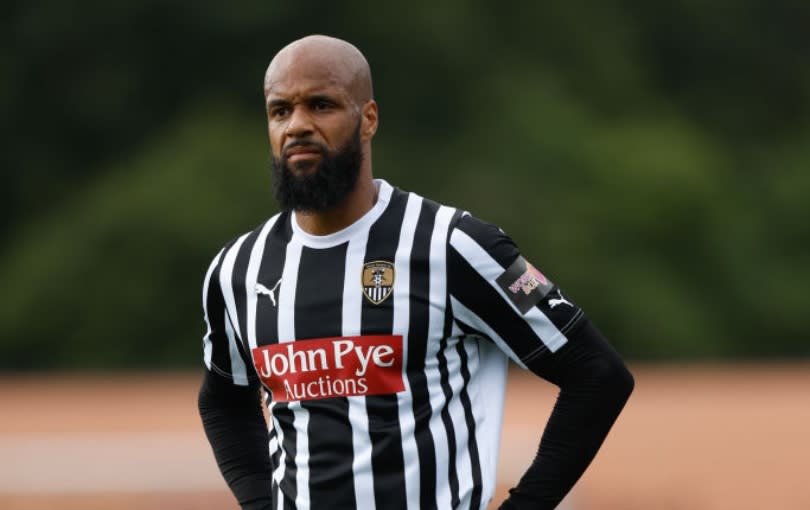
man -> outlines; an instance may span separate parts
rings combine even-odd
[[[620,358],[572,300],[520,255],[515,245],[502,231],[463,212],[398,189],[372,177],[371,141],[379,123],[369,67],[363,55],[347,42],[324,36],[310,36],[289,44],[274,57],[265,75],[264,92],[273,162],[274,193],[283,211],[253,231],[229,242],[214,259],[205,278],[203,303],[208,330],[204,338],[205,377],[198,400],[204,427],[225,480],[244,509],[415,509],[485,508],[493,495],[508,358],[562,389],[532,463],[501,509],[552,509],[563,498],[591,461],[631,392],[634,381]],[[260,404],[260,387],[266,390],[272,425],[268,433]]]

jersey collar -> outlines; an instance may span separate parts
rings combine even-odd
[[[393,187],[383,179],[375,179],[374,183],[378,190],[378,194],[377,201],[371,209],[354,223],[339,231],[328,235],[320,236],[310,234],[301,229],[297,221],[297,217],[294,210],[291,214],[291,224],[294,238],[295,236],[301,241],[303,245],[315,248],[330,248],[344,243],[348,241],[358,233],[367,230],[382,214],[390,201],[393,191]]]

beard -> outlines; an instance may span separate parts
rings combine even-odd
[[[290,168],[288,160],[283,151],[280,158],[272,157],[273,193],[282,210],[293,210],[305,212],[323,212],[341,204],[356,186],[363,158],[360,136],[360,122],[348,142],[332,154],[322,143],[303,141],[292,142],[287,148],[297,145],[317,147],[321,154],[321,159],[314,170],[307,169],[313,163],[303,162],[293,167],[306,172],[296,176]]]

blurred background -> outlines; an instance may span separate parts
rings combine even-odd
[[[779,422],[810,428],[810,316],[807,312],[810,260],[810,4],[785,0],[557,3],[460,1],[427,3],[238,1],[232,2],[35,0],[8,2],[0,19],[0,111],[3,116],[0,157],[0,284],[0,451],[21,463],[45,443],[32,435],[37,430],[52,440],[66,427],[83,438],[116,431],[127,436],[148,426],[104,421],[139,416],[175,447],[192,434],[188,449],[206,474],[179,489],[146,483],[119,490],[135,493],[212,491],[228,507],[193,408],[202,355],[201,283],[210,260],[225,242],[274,214],[261,84],[264,70],[275,52],[296,37],[321,32],[352,41],[371,64],[382,124],[374,142],[374,175],[498,224],[515,239],[526,257],[575,297],[641,376],[637,391],[615,432],[620,439],[625,421],[628,444],[649,432],[648,460],[622,457],[629,447],[611,441],[573,495],[581,501],[617,501],[620,508],[728,508],[708,498],[651,503],[634,477],[671,462],[678,451],[701,463],[700,450],[686,449],[685,423],[703,422],[690,399],[700,393],[715,413],[730,401],[742,405],[712,417],[749,433],[735,461],[785,477],[810,467],[778,457],[749,458],[756,444],[771,453],[774,435],[795,441],[786,451],[810,456],[804,436],[761,428]],[[75,483],[56,488],[32,482],[43,464],[33,461],[32,472],[7,470],[0,477],[0,507],[32,509],[38,493],[74,493]],[[719,486],[710,471],[700,480],[663,477],[650,491]],[[810,508],[807,487],[772,487],[785,498],[782,508]],[[200,504],[159,496],[138,502],[140,508],[201,508]],[[178,408],[151,399],[173,391],[184,410],[175,422],[156,411]],[[662,394],[679,409],[650,430],[644,416],[662,420]],[[684,446],[658,450],[662,437],[683,438]],[[82,400],[91,387],[111,392],[93,403]],[[135,386],[150,387],[152,398],[129,394]],[[743,392],[737,397],[711,393],[721,387]],[[694,430],[706,439],[713,421]],[[749,480],[740,475],[728,485],[745,487]],[[85,417],[93,409],[108,418]]]

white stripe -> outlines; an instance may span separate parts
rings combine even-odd
[[[450,243],[470,264],[499,294],[509,304],[519,317],[523,317],[541,341],[551,352],[555,352],[567,342],[566,338],[546,315],[536,307],[532,307],[525,315],[520,312],[511,300],[495,280],[505,271],[498,262],[470,237],[460,229],[455,229],[451,236]]]
[[[235,336],[232,325],[227,313],[225,313],[225,330],[229,343],[229,353],[231,364],[231,376],[232,374],[234,384],[242,386],[248,386],[247,370],[237,345],[238,340]]]
[[[222,292],[226,307],[225,327],[228,338],[231,367],[231,373],[235,384],[246,386],[247,382],[245,364],[237,344],[241,339],[232,279],[235,260],[241,246],[250,233],[246,233],[239,238],[225,255],[219,275]]]
[[[277,452],[280,447],[279,444],[277,435],[272,435],[268,442],[269,453],[271,457]]]
[[[470,363],[471,379],[468,388],[473,408],[473,415],[476,420],[476,434],[482,473],[482,508],[486,508],[494,493],[496,485],[496,474],[501,441],[507,376],[508,358],[497,346],[481,338],[477,344],[478,357],[476,366]]]
[[[371,457],[372,451],[365,396],[348,397],[349,419],[352,430],[353,459],[352,465],[354,488],[357,504],[365,509],[372,510],[376,508]],[[347,336],[356,336],[361,334],[362,289],[360,282],[367,242],[368,231],[367,229],[350,241],[347,249],[344,279],[342,318],[342,335]]]
[[[486,342],[486,340],[480,337],[471,338],[466,336],[464,342],[464,346],[467,356],[467,367],[470,375],[470,379],[466,389],[470,402],[472,417],[475,423],[475,438],[478,454],[478,462],[481,475],[483,489],[480,509],[485,509],[488,505],[488,500],[491,496],[486,496],[488,490],[494,489],[495,479],[487,480],[488,472],[490,468],[494,471],[497,461],[491,466],[484,464],[490,460],[481,454],[491,447],[487,443],[497,443],[499,439],[491,439],[482,435],[480,423],[489,419],[487,415],[491,412],[489,408],[482,409],[479,414],[476,408],[476,403],[484,399],[482,393],[488,391],[488,387],[474,384],[481,379],[481,355],[480,342]],[[506,356],[497,350],[498,359],[506,360]],[[493,409],[497,409],[499,404],[503,406],[503,398],[493,406]],[[469,490],[473,490],[471,482]]]
[[[449,382],[452,389],[453,398],[449,403],[449,411],[455,431],[456,447],[456,457],[455,461],[457,476],[459,484],[459,495],[460,499],[459,508],[469,508],[473,488],[472,467],[469,446],[469,437],[471,433],[467,426],[463,405],[460,397],[462,387],[464,383],[461,368],[461,358],[457,349],[458,342],[462,340],[464,335],[454,321],[452,333],[452,341],[448,341],[446,356],[448,362]]]
[[[213,260],[208,269],[205,276],[202,295],[204,318],[207,330],[203,338],[203,358],[205,365],[209,370],[211,369],[212,353],[213,347],[211,339],[212,330],[209,318],[209,311],[207,307],[208,295],[210,283],[214,269],[218,264],[224,249],[223,247]]]
[[[404,477],[408,510],[419,510],[420,500],[419,482],[420,478],[420,470],[417,447],[415,439],[415,419],[413,414],[411,389],[407,375],[408,353],[408,339],[410,316],[410,271],[411,255],[416,227],[422,204],[422,197],[410,193],[402,224],[399,243],[395,257],[396,274],[393,289],[393,333],[403,337],[403,362],[402,375],[406,390],[397,394],[404,466]]]
[[[280,450],[279,462],[272,475],[278,489],[276,496],[277,504],[277,510],[284,510],[284,497],[281,488],[281,482],[284,476],[286,460],[286,452],[283,446],[284,433],[277,418],[271,414],[271,417],[273,421],[273,426],[277,433],[277,439]]]
[[[439,509],[451,508],[451,497],[447,467],[449,463],[448,439],[441,417],[441,409],[446,403],[442,387],[437,355],[443,333],[447,295],[446,268],[447,236],[454,209],[443,206],[437,211],[430,246],[429,319],[425,374],[432,412],[429,424],[435,446],[436,464],[436,504]]]
[[[295,318],[295,302],[300,259],[303,247],[304,246],[294,237],[287,245],[284,268],[283,267],[282,278],[283,284],[279,287],[277,305],[278,305],[277,324],[278,338],[280,343],[285,343],[295,341],[295,330],[294,326]]]
[[[521,368],[526,369],[526,365],[521,361],[517,355],[498,333],[472,311],[467,308],[459,301],[455,297],[451,295],[450,299],[454,317],[461,322],[480,331],[485,334]]]
[[[294,402],[289,405],[295,411],[294,425],[296,432],[296,480],[297,493],[295,503],[296,510],[310,510],[309,476],[309,461],[310,457],[308,439],[309,411],[301,406],[300,402]]]
[[[268,430],[269,432],[268,451],[271,463],[275,455],[281,448],[278,437],[277,429],[272,417],[270,417]],[[275,479],[277,468],[271,473],[271,491],[274,491],[273,497],[278,499],[279,495],[277,492],[277,483],[275,488],[273,488],[273,480]]]
[[[280,344],[295,341],[295,302],[300,259],[303,246],[295,236],[287,245],[284,268],[282,274],[283,283],[278,290],[278,337]],[[309,419],[309,412],[301,406],[300,401],[288,403],[288,408],[294,415],[293,425],[296,432],[296,455],[294,460],[296,465],[296,494],[295,507],[300,510],[308,510],[310,505],[309,484],[309,451],[307,430]],[[283,509],[283,498],[279,499],[279,509]],[[283,479],[283,461],[279,467]]]
[[[237,334],[241,339],[240,329],[234,295],[232,279],[235,260],[241,246],[249,233],[246,233],[239,238],[225,255],[220,273],[219,274],[222,291],[227,310],[232,320],[233,326]]]

